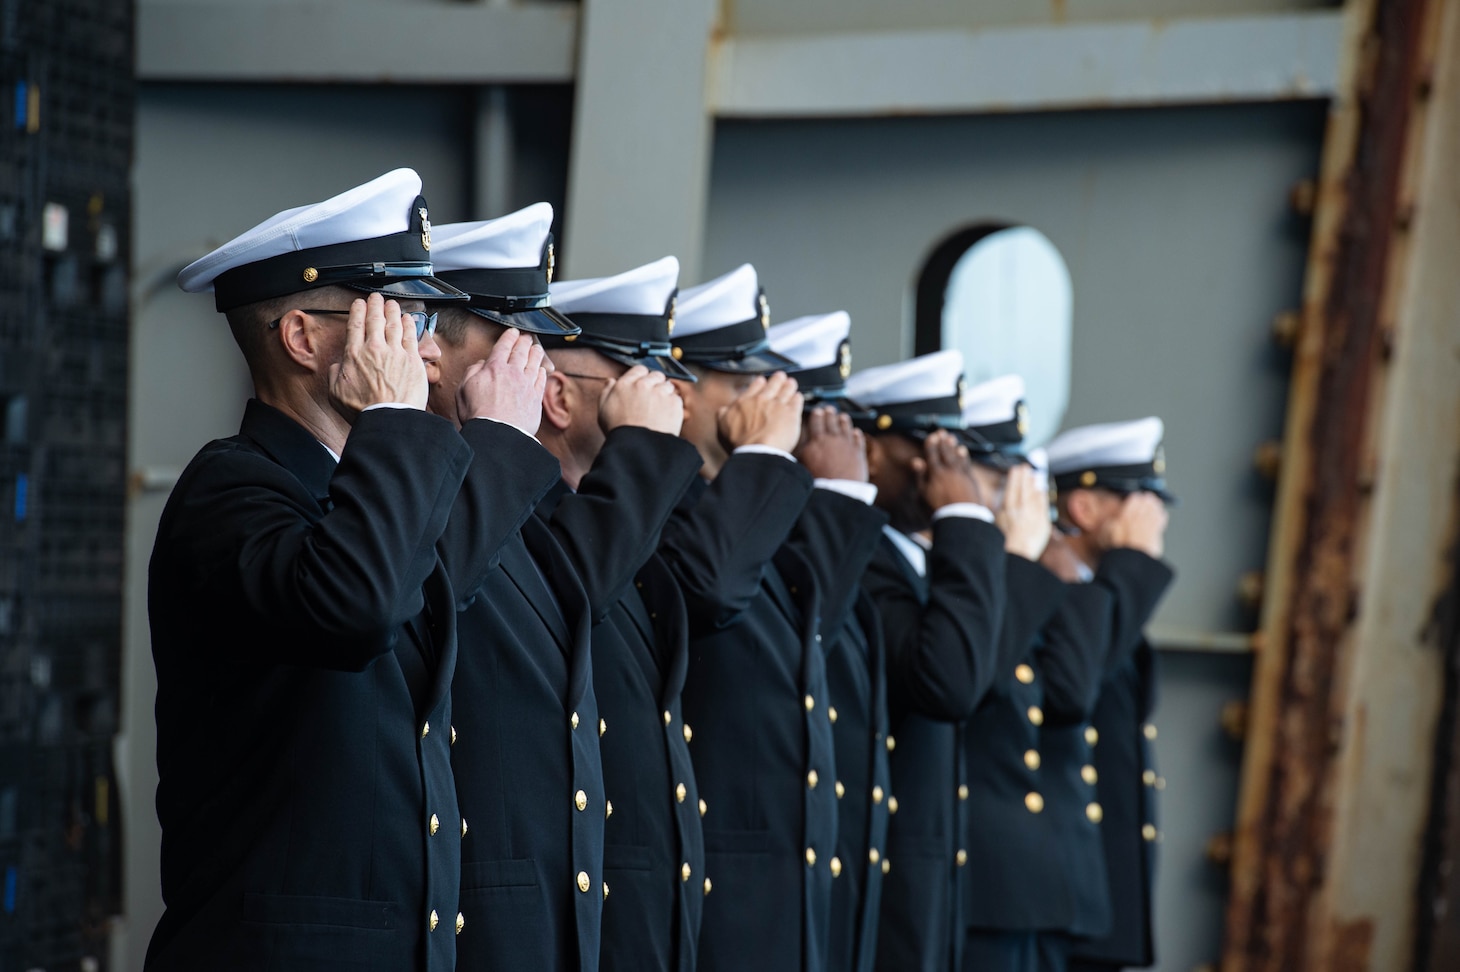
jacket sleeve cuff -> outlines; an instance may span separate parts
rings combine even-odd
[[[870,506],[875,501],[878,491],[877,487],[870,483],[852,480],[820,478],[815,478],[814,483],[815,488],[825,489],[859,501]]]
[[[932,520],[936,521],[945,517],[964,517],[978,519],[988,523],[994,523],[994,517],[992,511],[980,504],[968,502],[947,504],[935,511],[932,515]]]

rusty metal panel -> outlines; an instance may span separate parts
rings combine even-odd
[[[1353,4],[1345,81],[1330,123],[1294,376],[1258,669],[1255,677],[1223,968],[1237,970],[1400,969],[1412,962],[1425,829],[1443,680],[1435,627],[1424,625],[1449,582],[1447,535],[1453,529],[1457,410],[1453,268],[1440,269],[1455,239],[1453,156],[1437,151],[1456,124],[1455,113],[1424,112],[1433,87],[1432,63],[1453,65],[1460,47],[1436,54],[1441,16],[1449,13],[1449,43],[1455,45],[1455,5],[1419,0]],[[1416,184],[1426,184],[1434,196],[1423,245],[1416,245]]]

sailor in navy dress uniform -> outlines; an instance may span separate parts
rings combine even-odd
[[[700,969],[818,970],[825,967],[836,824],[835,767],[816,581],[804,555],[789,542],[814,488],[814,474],[791,456],[801,436],[802,398],[782,372],[796,364],[771,350],[765,338],[770,315],[753,266],[746,266],[679,294],[672,351],[700,380],[680,387],[687,406],[682,435],[697,446],[706,464],[665,531],[662,549],[690,608],[690,660],[683,700],[705,812],[706,894],[699,953]],[[687,867],[686,882],[702,879]]]
[[[678,276],[678,260],[669,257],[611,277],[552,283],[553,304],[583,330],[579,336],[543,339],[557,368],[546,385],[540,439],[560,460],[564,477],[537,508],[580,570],[593,611],[594,684],[600,707],[600,745],[607,793],[601,969],[640,972],[693,972],[704,891],[681,877],[684,868],[702,876],[705,867],[698,791],[690,756],[693,731],[682,718],[680,697],[687,668],[688,617],[676,583],[656,551],[664,524],[699,471],[701,460],[695,447],[679,437],[684,405],[666,375],[692,381],[692,375],[670,356],[669,336]],[[637,420],[625,411],[624,400],[636,405]]]
[[[577,328],[550,306],[549,281],[554,261],[550,207],[540,204],[487,223],[437,228],[434,252],[441,275],[471,296],[469,304],[441,315],[437,331],[443,354],[432,385],[431,410],[463,422],[463,430],[486,426],[502,439],[492,458],[500,478],[519,484],[502,516],[504,531],[492,569],[459,617],[460,654],[453,691],[457,712],[452,753],[462,811],[462,897],[458,968],[467,971],[525,968],[556,970],[597,968],[602,900],[603,831],[606,811],[590,650],[591,611],[571,559],[532,511],[558,480],[559,461],[535,440],[541,405],[540,386],[517,414],[517,426],[470,413],[458,390],[475,368],[510,348],[515,355],[536,335],[572,334]],[[534,358],[544,352],[535,344],[526,345]]]
[[[961,891],[967,876],[967,852],[959,844],[965,830],[964,769],[958,724],[972,713],[994,680],[1005,593],[1005,540],[975,482],[968,452],[952,435],[961,429],[962,355],[948,350],[851,375],[846,393],[869,411],[859,422],[867,432],[870,479],[879,489],[877,504],[891,516],[863,582],[880,614],[886,647],[892,791],[885,795],[891,815],[886,853],[894,863],[884,878],[876,967],[890,971],[955,969],[962,950]],[[913,537],[930,527],[932,538],[925,546]]]
[[[865,457],[855,480],[817,481],[828,488],[815,491],[797,533],[823,529],[839,532],[859,531],[861,539],[845,547],[846,555],[836,559],[813,557],[822,593],[822,625],[829,693],[827,715],[832,724],[836,763],[835,790],[838,812],[837,851],[830,864],[833,880],[827,968],[870,972],[875,956],[882,879],[893,863],[885,854],[888,817],[886,795],[891,789],[885,664],[880,619],[860,583],[888,517],[871,505],[877,490],[866,482]],[[767,333],[772,349],[797,361],[800,367],[791,372],[805,398],[809,426],[815,409],[830,407],[848,416],[861,412],[860,406],[845,396],[845,380],[851,373],[850,315],[842,311],[808,316],[773,325]],[[825,540],[807,546],[831,547]]]
[[[1093,750],[1092,775],[1105,814],[1101,830],[1107,872],[1110,919],[1105,931],[1072,942],[1070,968],[1099,971],[1154,963],[1153,912],[1156,846],[1160,840],[1155,798],[1164,785],[1153,760],[1156,652],[1141,632],[1174,576],[1161,557],[1167,507],[1176,501],[1166,488],[1162,420],[1153,418],[1079,428],[1064,432],[1047,446],[1050,472],[1059,491],[1060,525],[1064,543],[1075,556],[1078,575],[1112,593],[1114,612],[1100,690],[1091,721],[1083,730],[1084,742]],[[1122,520],[1124,540],[1107,547],[1105,526],[1114,517]],[[1088,848],[1075,848],[1071,854],[1088,854]]]
[[[461,838],[431,832],[430,820],[457,818],[457,805],[446,734],[425,735],[424,726],[451,721],[450,683],[456,661],[455,600],[484,570],[468,561],[444,563],[435,547],[467,478],[473,452],[450,424],[426,413],[424,368],[408,394],[346,341],[359,325],[407,373],[435,351],[422,302],[462,298],[433,276],[428,250],[429,216],[416,173],[402,168],[326,201],[283,212],[183,269],[177,281],[185,292],[212,292],[245,354],[259,396],[248,403],[239,435],[207,444],[184,470],[161,518],[149,572],[149,611],[156,670],[162,892],[167,908],[149,944],[147,970],[453,969]],[[348,390],[350,377],[383,390],[363,398]],[[331,379],[330,365],[342,363],[340,382]]]
[[[963,838],[973,879],[963,896],[966,937],[962,967],[970,972],[1028,971],[1056,969],[1062,964],[1061,939],[1046,935],[1071,924],[1072,899],[1066,891],[1066,863],[1058,840],[1068,807],[1054,803],[1066,770],[1042,750],[1044,732],[1084,722],[1098,684],[1104,643],[1085,636],[1088,631],[1103,632],[1110,622],[1110,598],[1098,587],[1070,587],[1038,562],[1050,537],[1050,506],[1043,477],[1037,478],[1022,451],[1027,413],[1022,377],[1008,374],[977,385],[966,396],[963,419],[977,474],[1000,504],[997,515],[1006,532],[1008,600],[1000,633],[999,671],[989,694],[962,727],[967,774],[968,826]],[[1103,810],[1092,798],[1078,806],[1076,824],[1097,827]]]

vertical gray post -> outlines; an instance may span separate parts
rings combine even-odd
[[[672,253],[681,260],[681,283],[699,282],[712,124],[705,94],[707,56],[716,15],[715,0],[584,0],[574,125],[563,250],[565,276],[581,277],[615,273]]]

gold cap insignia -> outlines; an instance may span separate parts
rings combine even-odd
[[[852,358],[849,342],[844,340],[840,345],[838,351],[838,358],[839,374],[843,380],[847,379],[850,375],[852,370]]]
[[[1164,446],[1158,446],[1155,453],[1152,464],[1154,472],[1158,475],[1163,475],[1166,467],[1166,463],[1164,453]]]
[[[768,300],[764,292],[761,292],[758,299],[760,318],[762,324],[763,330],[768,330],[770,323],[770,317]]]
[[[965,378],[960,375],[957,385],[957,394],[960,407],[964,406],[966,401],[967,385]]]
[[[672,296],[670,299],[667,322],[666,336],[672,336],[675,326],[675,318],[677,307],[677,296]]]
[[[876,422],[877,429],[886,430],[892,425],[893,420],[891,416],[886,414],[878,415]]]
[[[555,253],[554,244],[549,243],[547,247],[546,264],[546,282],[550,284],[553,279],[555,268]]]
[[[1085,471],[1080,478],[1080,485],[1087,487],[1094,486],[1097,480],[1097,474],[1093,471]]]
[[[429,252],[431,248],[431,224],[429,218],[427,207],[420,207],[417,211],[422,223],[421,238],[423,248]]]
[[[676,360],[682,359],[683,355],[683,349],[677,346],[671,347],[671,356]]]
[[[307,283],[312,283],[317,280],[319,275],[317,269],[313,267],[306,267],[302,274],[302,279]]]
[[[1016,425],[1018,433],[1023,436],[1027,433],[1028,419],[1028,409],[1027,404],[1021,401],[1016,405]]]

